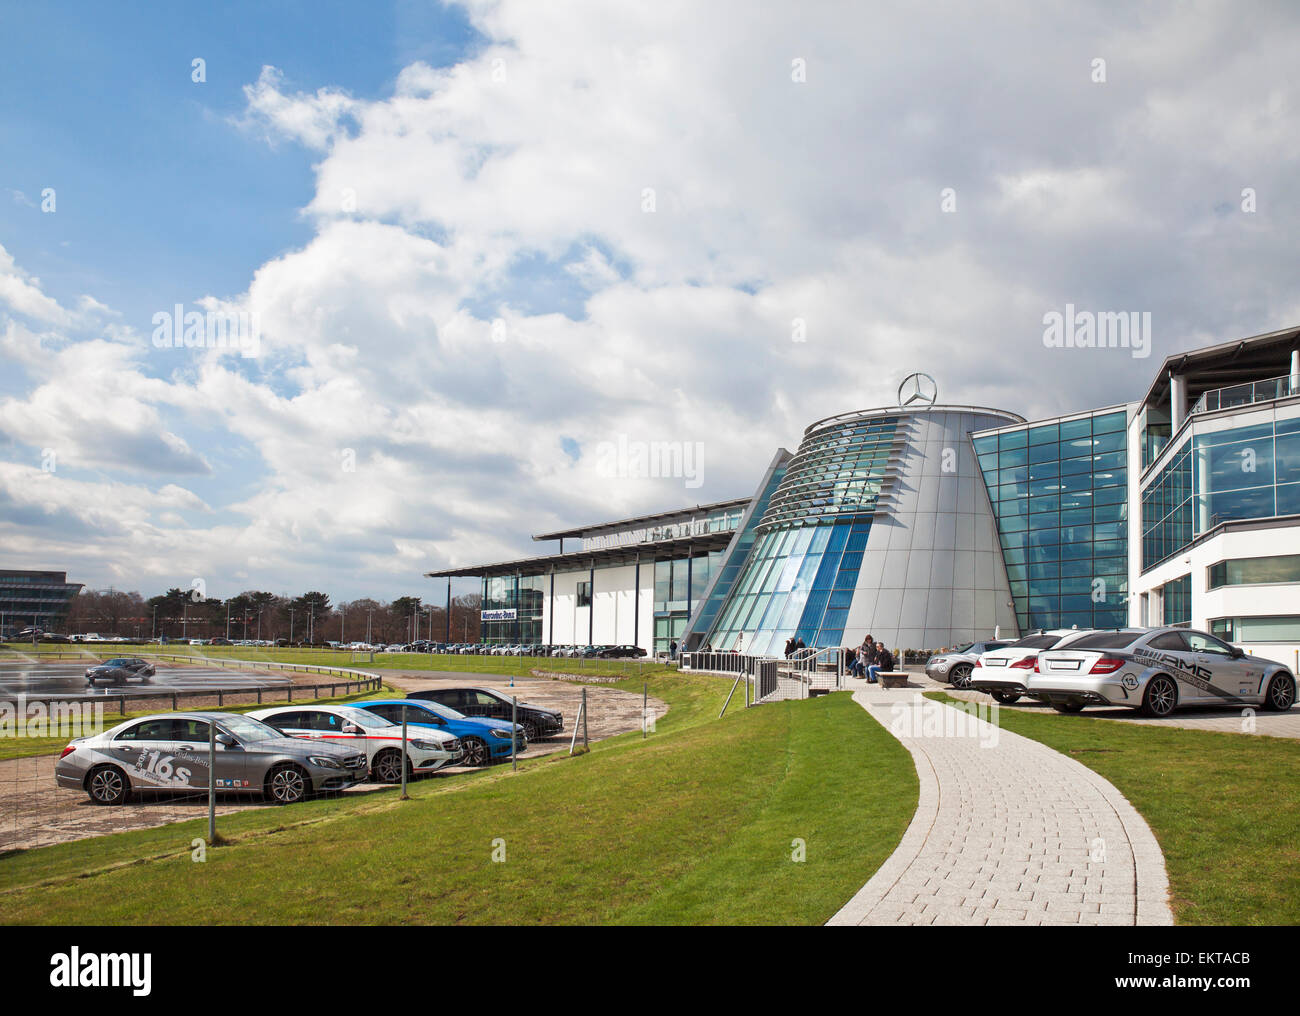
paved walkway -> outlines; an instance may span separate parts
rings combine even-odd
[[[1004,730],[959,709],[920,698],[920,688],[888,690],[851,679],[855,698],[911,751],[921,783],[918,808],[898,848],[873,877],[828,923],[832,925],[929,924],[1172,924],[1163,854],[1145,821],[1112,785],[1083,765],[1039,743]]]

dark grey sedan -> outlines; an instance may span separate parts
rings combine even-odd
[[[98,680],[116,684],[124,684],[133,677],[147,683],[156,674],[156,668],[152,663],[141,658],[114,658],[88,668],[85,672],[87,683],[93,686]]]
[[[314,793],[343,790],[368,778],[367,756],[351,748],[291,738],[260,721],[238,714],[207,712],[165,713],[129,720],[98,735],[73,740],[64,749],[55,767],[59,787],[84,790],[96,804],[119,805],[138,792],[208,792],[210,776],[215,778],[215,789],[222,793],[258,793],[279,804],[295,803]],[[216,755],[210,753],[210,725],[215,723]]]

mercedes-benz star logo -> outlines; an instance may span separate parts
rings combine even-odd
[[[934,379],[926,373],[913,373],[904,378],[898,389],[899,406],[904,408],[914,404],[933,405],[937,398],[937,385]]]

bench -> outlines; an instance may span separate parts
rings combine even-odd
[[[907,686],[909,675],[903,671],[882,672],[877,673],[878,680],[881,688],[898,688]]]

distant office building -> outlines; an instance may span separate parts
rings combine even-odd
[[[47,631],[60,631],[65,624],[72,602],[82,588],[82,584],[66,582],[66,572],[13,570],[0,570],[0,633],[8,637],[24,629],[35,626]]]
[[[795,454],[779,448],[750,497],[539,535],[537,540],[560,540],[559,554],[430,573],[483,578],[484,638],[494,643],[635,644],[656,653],[674,643],[779,655],[790,637],[812,646],[853,645],[869,633],[897,649],[931,649],[999,634],[1009,637],[1039,628],[1177,624],[1197,627],[1274,658],[1300,657],[1300,329],[1288,329],[1168,357],[1140,400],[1029,422],[1007,410],[939,404],[930,377],[912,374],[899,389],[899,405],[842,414],[809,425]]]

